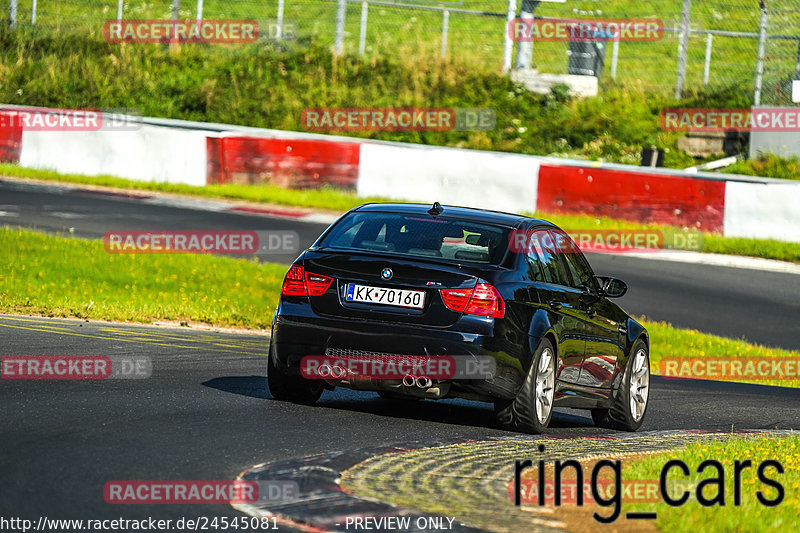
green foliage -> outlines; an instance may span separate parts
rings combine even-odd
[[[395,141],[602,160],[638,164],[642,146],[665,148],[665,165],[684,168],[696,162],[675,148],[679,134],[661,131],[658,118],[663,107],[743,106],[741,92],[724,89],[720,92],[692,93],[685,101],[674,101],[662,93],[653,93],[636,84],[603,83],[598,98],[573,99],[565,86],[555,86],[548,95],[533,94],[496,72],[456,61],[431,61],[422,55],[387,55],[365,59],[354,56],[334,57],[328,48],[309,42],[285,48],[266,42],[228,46],[187,44],[171,48],[161,44],[111,44],[92,34],[39,33],[28,28],[12,31],[0,24],[0,103],[60,107],[140,108],[143,115],[300,131],[302,110],[311,107],[347,107],[408,106],[431,107],[487,107],[496,111],[497,127],[487,132],[352,132],[347,135]]]
[[[726,172],[756,176],[767,176],[784,179],[800,180],[800,158],[781,158],[773,154],[764,154],[755,159],[739,161],[725,169]]]

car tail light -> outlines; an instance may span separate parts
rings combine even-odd
[[[443,289],[440,291],[446,307],[455,311],[498,318],[504,318],[505,306],[504,301],[500,293],[493,285],[489,284],[479,283],[472,289]]]
[[[333,280],[331,277],[306,272],[305,282],[306,280],[306,286],[309,296],[319,296],[323,294],[327,291]]]
[[[473,289],[442,289],[440,292],[445,305],[447,307],[452,310],[459,312],[463,312],[469,300],[472,290]]]
[[[298,296],[318,296],[324,294],[327,290],[332,282],[333,278],[305,271],[303,266],[295,264],[291,266],[284,280],[281,291],[281,295]]]

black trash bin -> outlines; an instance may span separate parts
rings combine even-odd
[[[603,69],[607,42],[603,41],[596,41],[592,42],[569,42],[568,59],[568,74],[601,77]]]

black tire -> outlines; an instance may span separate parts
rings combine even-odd
[[[628,431],[636,431],[643,423],[649,401],[649,387],[650,381],[649,362],[649,352],[644,341],[640,338],[634,345],[627,366],[623,380],[613,399],[613,403],[610,409],[591,409],[592,418],[597,426],[609,429]],[[637,401],[631,402],[633,393]],[[636,393],[631,389],[636,388]],[[633,380],[634,387],[631,386]]]
[[[290,375],[276,365],[274,360],[273,349],[270,347],[267,365],[267,378],[269,390],[274,399],[278,400],[307,405],[312,405],[318,400],[322,393],[324,388],[324,380],[312,380],[306,379],[299,375]]]
[[[539,343],[530,370],[522,387],[512,401],[495,401],[495,416],[498,424],[502,427],[522,432],[538,434],[544,432],[548,426],[552,417],[554,393],[556,380],[556,371],[557,357],[555,349],[551,341],[545,338]],[[544,381],[541,394],[537,397],[537,383],[540,379]],[[546,400],[549,395],[549,405],[544,401],[539,403],[538,399]]]

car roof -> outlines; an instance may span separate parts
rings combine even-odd
[[[516,227],[525,221],[549,226],[553,224],[543,220],[512,213],[465,207],[445,205],[441,205],[442,211],[440,216],[482,223]],[[432,209],[432,204],[408,203],[390,203],[370,203],[354,208],[353,211],[420,215],[429,216],[428,210]]]

